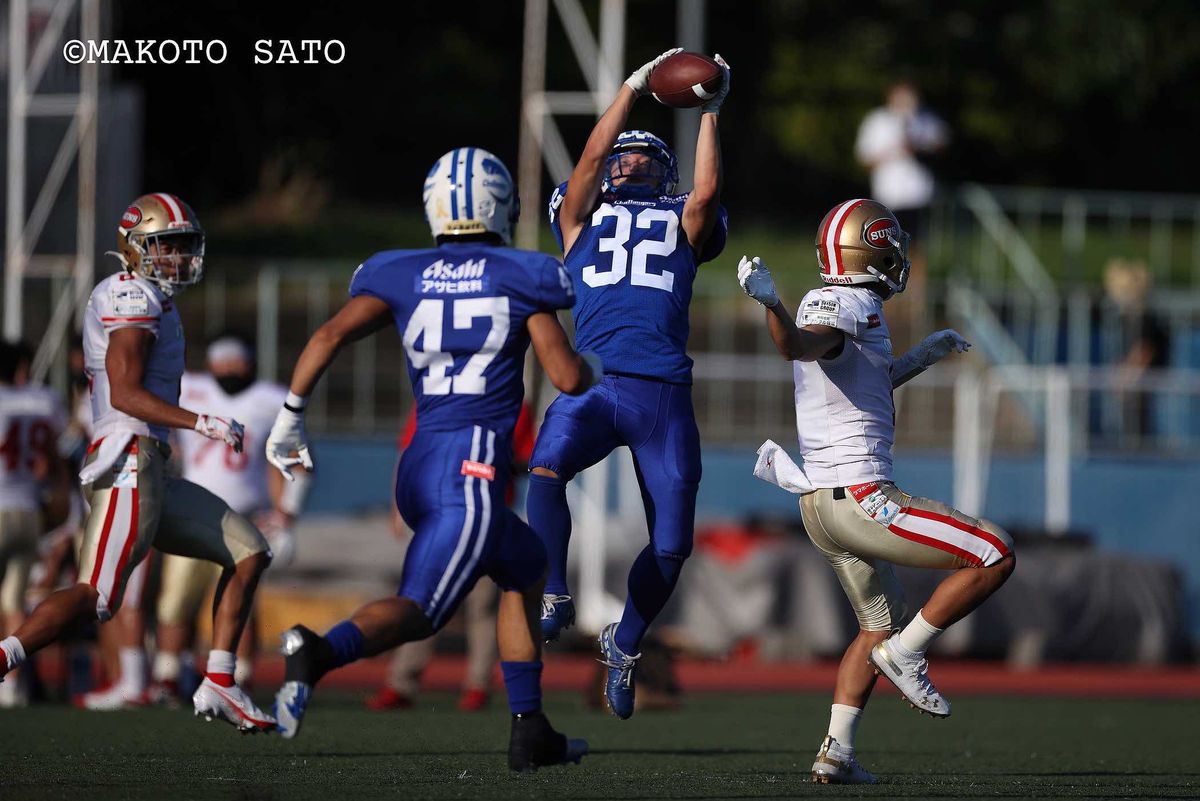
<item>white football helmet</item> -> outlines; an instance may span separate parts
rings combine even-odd
[[[455,148],[438,159],[427,175],[424,185],[423,199],[426,218],[434,238],[478,235],[490,233],[498,235],[505,245],[511,244],[514,226],[519,216],[519,201],[511,174],[502,161],[488,151],[474,147]]]

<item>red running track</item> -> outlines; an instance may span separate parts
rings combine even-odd
[[[947,694],[1000,694],[1091,697],[1174,698],[1200,699],[1200,667],[1149,668],[1122,666],[1071,664],[1051,665],[1028,670],[1014,670],[995,662],[949,660],[932,662],[930,677]],[[791,663],[729,662],[682,660],[675,664],[676,675],[684,692],[722,691],[731,692],[832,692],[837,662]],[[595,677],[597,663],[589,656],[547,656],[542,685],[549,690],[580,690],[587,687]],[[322,682],[323,686],[371,688],[383,683],[387,659],[370,659],[333,672]],[[436,656],[423,675],[423,686],[431,690],[458,690],[465,672],[465,660],[460,656]],[[258,663],[255,679],[258,686],[276,684],[283,679],[282,657],[266,657]]]

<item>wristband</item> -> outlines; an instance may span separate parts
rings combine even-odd
[[[308,399],[294,393],[289,390],[284,403],[284,408],[295,413],[302,413],[307,405]]]

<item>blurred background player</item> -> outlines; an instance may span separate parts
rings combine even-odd
[[[266,462],[264,444],[275,414],[286,396],[286,389],[277,383],[258,380],[254,350],[247,337],[231,332],[216,336],[206,350],[207,373],[185,373],[181,385],[181,401],[192,408],[225,410],[244,424],[246,434],[241,451],[192,431],[180,431],[177,436],[183,478],[207,489],[254,522],[270,543],[275,568],[286,566],[295,556],[293,525],[309,483],[306,474],[289,483]],[[153,699],[169,703],[179,695],[180,674],[194,644],[197,619],[205,599],[220,576],[219,568],[211,562],[166,554],[162,559],[162,582],[157,604],[157,645],[152,674]],[[253,613],[239,646],[234,679],[244,687],[251,679],[257,644],[257,635]]]
[[[856,199],[840,203],[823,218],[816,240],[821,279],[827,286],[806,293],[794,322],[778,297],[771,274],[759,259],[742,258],[737,275],[745,292],[765,306],[770,335],[779,353],[793,363],[798,434],[802,462],[798,467],[772,441],[763,446],[755,474],[801,493],[800,508],[805,528],[814,545],[830,562],[855,611],[861,631],[844,653],[837,677],[829,729],[811,770],[814,783],[874,783],[874,778],[855,758],[855,734],[865,705],[880,673],[891,681],[915,709],[936,717],[949,717],[951,708],[929,679],[925,653],[939,633],[968,614],[1005,583],[1016,565],[1011,536],[989,521],[971,518],[941,503],[901,492],[892,479],[895,414],[893,391],[952,352],[968,350],[969,344],[952,329],[936,332],[899,358],[894,358],[882,303],[905,289],[908,274],[907,235],[887,208],[874,200]],[[901,628],[905,612],[903,593],[891,564],[951,571],[908,625]]]
[[[27,385],[32,350],[24,343],[0,342],[0,638],[13,634],[25,619],[25,602],[31,569],[37,560],[39,540],[46,528],[42,509],[45,497],[55,496],[59,505],[67,503],[68,479],[65,463],[58,455],[57,441],[66,424],[66,413],[52,389]],[[0,685],[0,707],[24,706],[30,700],[28,683],[18,671]]]
[[[565,575],[572,522],[566,496],[566,483],[622,445],[630,447],[645,506],[650,543],[633,562],[628,581],[628,599],[620,622],[608,625],[600,634],[601,659],[609,668],[605,695],[611,711],[622,720],[634,712],[634,674],[644,633],[670,597],[692,548],[696,497],[701,476],[700,442],[691,399],[692,361],[686,354],[692,286],[699,265],[721,253],[728,225],[719,203],[722,180],[717,114],[729,90],[729,67],[717,56],[726,76],[721,91],[702,105],[692,192],[674,195],[678,177],[676,156],[659,137],[645,131],[623,131],[635,101],[646,93],[653,68],[678,50],[670,50],[633,72],[594,128],[568,183],[550,201],[550,219],[575,289],[574,319],[578,347],[597,352],[607,372],[601,384],[578,397],[561,395],[548,407],[532,458],[527,510],[530,524],[545,544],[550,564],[542,615],[542,635],[550,642],[574,621],[575,611]]]
[[[427,219],[437,246],[431,249],[381,252],[361,264],[351,280],[349,302],[311,337],[294,368],[288,395],[267,441],[268,459],[284,472],[299,464],[311,470],[303,416],[308,396],[341,347],[395,323],[404,341],[420,426],[400,463],[396,484],[396,504],[414,534],[405,559],[398,595],[369,603],[321,637],[301,625],[285,631],[286,679],[275,700],[280,731],[287,738],[297,734],[315,685],[328,671],[407,642],[424,639],[441,629],[477,581],[490,578],[502,588],[497,627],[499,652],[512,718],[508,765],[520,771],[582,759],[587,744],[555,732],[541,710],[541,640],[538,620],[545,570],[544,548],[528,526],[504,506],[512,451],[512,436],[524,394],[524,358],[531,342],[551,381],[563,391],[578,393],[593,385],[602,368],[574,352],[555,314],[573,303],[571,283],[561,265],[550,256],[508,248],[520,207],[510,173],[499,159],[480,148],[466,147],[445,153],[427,174],[423,192]]]
[[[123,213],[118,229],[118,256],[123,269],[97,283],[89,301],[84,324],[85,361],[90,381],[95,438],[80,476],[90,507],[79,563],[79,582],[46,598],[13,635],[0,641],[0,678],[75,626],[93,620],[107,621],[119,610],[132,570],[143,560],[152,545],[165,552],[204,558],[223,565],[213,613],[213,645],[206,674],[193,699],[196,713],[225,719],[242,730],[269,729],[274,724],[234,682],[234,655],[261,574],[270,563],[270,549],[260,532],[211,493],[188,481],[165,477],[170,428],[192,429],[240,450],[244,431],[235,420],[190,412],[177,405],[184,366],[184,336],[173,294],[202,279],[205,237],[192,209],[174,195],[158,193],[138,197]]]
[[[465,599],[462,606],[465,632],[466,670],[458,707],[462,711],[480,711],[486,707],[490,699],[491,676],[497,659],[495,632],[497,592],[494,582],[480,580]],[[425,669],[433,658],[438,637],[434,635],[424,640],[404,644],[398,648],[390,661],[385,685],[366,700],[366,707],[376,711],[411,709],[420,688],[420,682]],[[535,438],[532,405],[523,400],[513,435],[512,478],[506,492],[506,505],[511,509],[516,496],[516,485],[526,473]],[[415,407],[408,416],[399,442],[401,452],[410,445],[418,427]],[[406,541],[411,533],[404,523],[397,508],[392,508],[392,529],[399,540]]]

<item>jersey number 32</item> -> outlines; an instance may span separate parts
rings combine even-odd
[[[592,215],[591,223],[595,228],[603,225],[605,219],[612,217],[616,220],[613,235],[599,238],[597,242],[598,252],[612,254],[611,268],[601,272],[596,265],[585,266],[582,271],[583,281],[592,288],[618,284],[628,273],[631,285],[652,288],[671,292],[674,284],[674,273],[665,269],[657,274],[646,269],[649,256],[670,256],[675,250],[678,237],[679,217],[673,209],[643,208],[634,213],[625,207],[603,203]],[[650,229],[655,222],[664,223],[661,239],[648,237],[640,239],[631,250],[627,247],[634,229]]]

